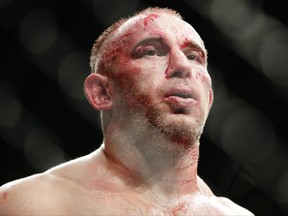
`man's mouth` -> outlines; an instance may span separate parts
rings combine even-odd
[[[169,103],[170,104],[172,104],[184,107],[189,107],[195,103],[196,103],[196,99],[192,90],[185,88],[176,87],[171,89],[165,94],[165,101]]]
[[[169,95],[172,96],[183,98],[185,99],[186,98],[192,98],[192,96],[190,94],[186,93],[176,93]]]

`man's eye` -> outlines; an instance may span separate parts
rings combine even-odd
[[[193,53],[191,53],[187,55],[187,59],[190,60],[197,60],[197,58],[195,54]]]
[[[140,47],[136,49],[133,55],[134,55],[135,58],[140,58],[146,56],[161,56],[161,52],[156,49],[152,47],[151,49],[151,47],[147,48],[143,47]]]
[[[153,49],[147,49],[147,50],[143,52],[143,55],[153,56],[158,55],[160,54],[155,50]]]
[[[187,55],[187,59],[189,60],[196,61],[202,64],[202,60],[200,56],[198,55],[200,54],[194,53],[190,53]]]

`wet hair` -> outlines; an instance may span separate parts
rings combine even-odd
[[[101,49],[105,43],[105,42],[109,41],[109,38],[116,33],[117,30],[126,22],[132,18],[136,17],[139,15],[148,15],[154,13],[166,14],[174,16],[178,18],[183,19],[183,17],[176,11],[172,9],[168,8],[153,7],[149,7],[145,9],[135,13],[133,16],[130,16],[125,18],[121,18],[121,19],[117,21],[105,30],[102,33],[95,41],[91,49],[90,62],[91,73],[97,73],[100,66],[101,67],[102,71],[106,71],[107,69],[102,64],[102,58]]]

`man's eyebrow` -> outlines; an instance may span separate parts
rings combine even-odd
[[[163,38],[158,36],[159,37],[152,37],[146,38],[138,42],[135,46],[136,47],[140,46],[140,45],[149,43],[154,42],[159,42],[163,41]]]

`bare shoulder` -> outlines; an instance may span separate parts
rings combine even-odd
[[[93,206],[93,211],[96,212],[101,211],[100,205],[104,198],[103,195],[103,191],[107,188],[112,188],[108,185],[103,185],[102,181],[103,177],[98,177],[102,171],[101,161],[96,158],[97,166],[93,163],[90,154],[58,165],[44,172],[6,183],[0,187],[0,216],[5,215],[67,215],[80,215],[86,213],[81,211],[89,209]]]
[[[44,213],[56,212],[62,215],[64,210],[61,205],[65,199],[64,196],[68,196],[69,193],[76,191],[79,187],[75,182],[72,176],[77,174],[78,170],[82,170],[78,164],[81,164],[82,159],[75,160],[72,160],[54,167],[45,172],[36,174],[12,181],[5,184],[0,187],[0,215],[32,215],[32,212],[39,215]]]
[[[251,216],[255,215],[254,214],[248,210],[237,204],[228,198],[215,196],[208,185],[199,177],[198,178],[198,186],[201,192],[206,197],[210,197],[209,199],[213,205],[214,206],[224,211],[225,212],[231,212],[232,215]]]
[[[36,174],[31,176],[16,180],[5,184],[0,187],[0,209],[1,215],[16,215],[23,214],[23,215],[27,214],[28,215],[33,213],[31,212],[36,212],[45,205],[42,204],[46,203],[45,206],[47,207],[52,206],[53,202],[49,199],[51,191],[51,180],[52,176],[45,174]],[[51,205],[46,205],[49,203]]]

